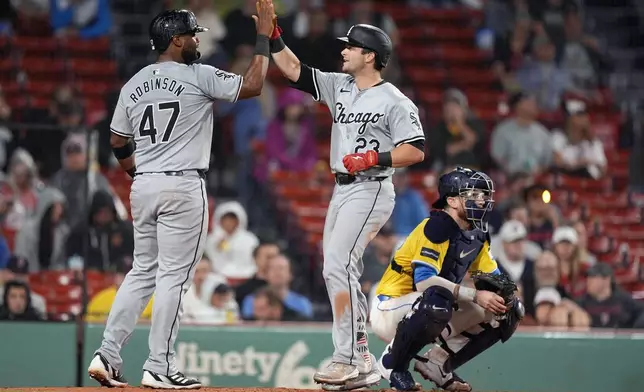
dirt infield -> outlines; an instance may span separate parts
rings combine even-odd
[[[168,391],[166,390],[160,390],[138,387],[130,387],[122,389],[118,388],[110,389],[102,387],[64,388],[66,387],[53,387],[29,388],[22,387],[18,388],[0,388],[0,392],[4,391],[11,392],[105,392],[109,390],[126,392],[133,391],[143,392],[144,391]],[[300,389],[278,388],[264,388],[250,387],[246,388],[208,387],[203,387],[197,391],[204,392],[311,392],[313,389]],[[390,389],[379,389],[378,391],[394,391]]]

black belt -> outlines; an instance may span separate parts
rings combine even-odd
[[[190,170],[174,171],[151,172],[139,172],[135,173],[135,177],[136,175],[147,174],[163,174],[167,176],[183,176],[192,172],[196,172],[199,177],[203,179],[207,178],[206,177],[206,171],[201,169],[188,169]]]
[[[339,185],[347,185],[352,183],[359,179],[362,181],[383,181],[388,177],[365,176],[357,176],[349,174],[343,173],[335,173],[335,182]]]

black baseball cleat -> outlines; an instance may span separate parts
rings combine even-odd
[[[141,385],[145,387],[157,389],[198,389],[202,386],[201,382],[196,379],[186,377],[180,372],[170,376],[163,375],[146,370],[144,370]]]
[[[126,380],[120,372],[112,367],[109,363],[100,353],[96,353],[93,358],[89,366],[88,373],[90,377],[98,382],[103,386],[111,388],[117,387],[120,388],[125,388],[128,384]]]

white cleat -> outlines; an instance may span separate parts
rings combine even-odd
[[[420,374],[426,380],[433,382],[438,387],[444,390],[454,392],[468,392],[472,391],[471,385],[462,379],[455,373],[445,373],[442,367],[442,363],[438,362],[435,355],[432,355],[432,351],[437,350],[435,353],[443,349],[439,347],[435,347],[423,356],[428,362],[424,362],[419,360],[415,360],[414,370]]]
[[[315,382],[320,384],[343,385],[348,381],[357,378],[360,374],[356,366],[335,362],[331,362],[326,368],[315,373],[314,378],[313,376]]]
[[[141,384],[144,387],[158,389],[171,389],[175,390],[186,389],[200,389],[203,385],[196,379],[186,377],[180,372],[170,376],[166,376],[161,374],[152,372],[144,369]]]
[[[113,387],[124,388],[129,385],[121,373],[112,367],[106,359],[101,354],[97,353],[94,356],[88,368],[88,373],[90,377],[98,382],[103,386],[113,388]]]

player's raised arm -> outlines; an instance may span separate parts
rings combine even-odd
[[[253,17],[256,23],[257,35],[255,54],[241,82],[238,99],[242,99],[254,97],[260,95],[262,90],[264,81],[268,70],[270,52],[269,45],[269,39],[274,29],[274,7],[271,0],[258,0],[257,5],[257,11],[258,15]]]
[[[117,159],[122,169],[128,173],[133,178],[136,171],[135,159],[134,155],[135,145],[133,138],[134,134],[132,127],[127,115],[123,101],[122,91],[118,99],[110,126],[111,133],[110,138],[110,142],[114,155]]]
[[[286,46],[281,37],[282,30],[277,24],[275,18],[275,27],[271,36],[270,43],[270,51],[273,59],[276,65],[281,72],[290,82],[291,87],[295,88],[301,91],[311,94],[314,100],[324,102],[328,104],[336,102],[336,80],[345,76],[344,74],[326,72],[322,72],[305,64],[301,63],[297,56]]]

